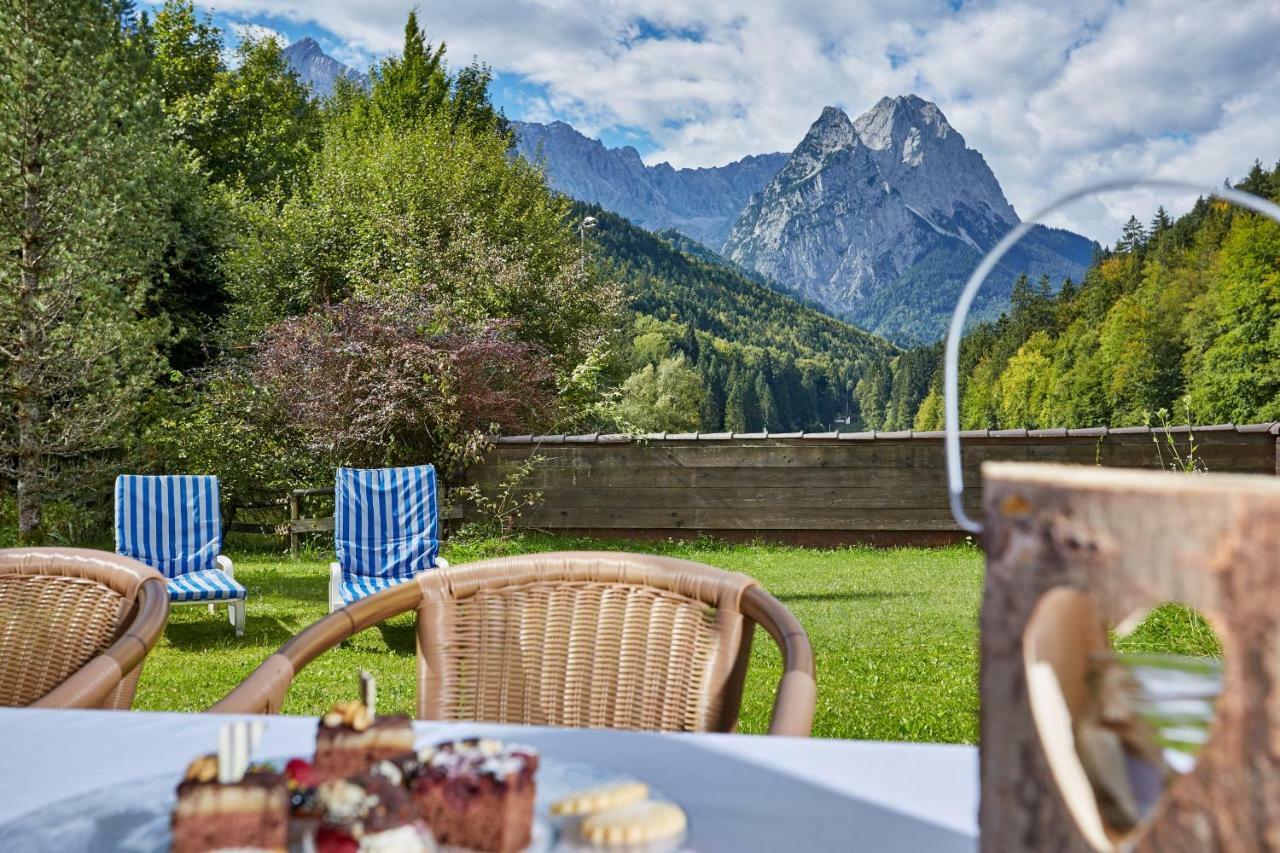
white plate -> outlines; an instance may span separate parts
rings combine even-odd
[[[112,851],[123,853],[168,853],[170,842],[170,820],[180,773],[143,778],[132,783],[94,791],[42,807],[0,827],[0,849],[36,853],[94,853]],[[576,791],[629,779],[624,774],[582,763],[556,761],[543,754],[537,774],[537,793],[532,841],[527,853],[550,851],[576,851],[582,849],[570,826],[561,832],[563,819],[550,817],[550,804]],[[642,848],[647,851],[678,849],[680,838],[656,847]],[[284,767],[286,760],[272,760],[273,765]]]

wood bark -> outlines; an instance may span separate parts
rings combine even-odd
[[[1215,725],[1193,771],[1171,783],[1151,817],[1123,841],[1135,851],[1255,851],[1280,849],[1280,593],[1280,481],[1268,476],[1202,475],[1109,470],[1067,466],[1002,463],[983,466],[987,577],[981,617],[981,849],[993,852],[1094,850],[1070,812],[1049,762],[1030,707],[1024,653],[1024,630],[1035,606],[1048,591],[1064,587],[1089,593],[1103,622],[1114,626],[1140,609],[1178,600],[1199,610],[1215,628],[1224,646],[1225,680]]]

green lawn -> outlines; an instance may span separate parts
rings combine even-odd
[[[818,705],[813,734],[822,737],[974,743],[977,737],[977,637],[982,575],[982,553],[972,545],[940,549],[811,549],[770,545],[734,545],[705,540],[692,543],[607,542],[527,535],[513,541],[447,546],[444,554],[454,565],[483,557],[542,550],[595,548],[650,551],[690,559],[752,575],[792,610],[808,631],[815,652],[818,676]],[[289,637],[326,613],[327,555],[319,552],[304,559],[232,551],[239,580],[250,590],[246,636],[237,640],[222,613],[214,618],[203,607],[174,607],[162,642],[149,657],[138,689],[136,708],[201,711],[223,696]],[[284,712],[317,716],[335,701],[354,696],[356,671],[363,668],[378,676],[381,708],[389,712],[413,713],[415,688],[413,615],[408,614],[366,631],[316,661],[299,675],[285,702]],[[1196,612],[1172,604],[1155,611],[1135,632],[1114,642],[1119,651],[1220,655],[1217,638]],[[779,652],[763,630],[758,631],[743,704],[742,731],[765,732],[780,668]]]
[[[809,632],[817,661],[819,694],[814,736],[972,743],[976,741],[977,614],[981,591],[982,557],[976,548],[874,550],[861,548],[822,550],[766,545],[730,545],[707,541],[686,544],[588,541],[529,535],[510,542],[447,547],[444,554],[453,564],[496,554],[574,548],[645,550],[687,558],[752,575],[791,609]],[[236,639],[222,613],[211,617],[204,607],[174,607],[162,642],[148,658],[134,706],[154,710],[202,710],[224,695],[287,638],[326,613],[327,567],[323,553],[306,560],[231,551],[239,579],[250,592],[245,638]],[[378,676],[380,704],[386,711],[412,713],[415,689],[413,615],[406,615],[366,631],[316,661],[299,675],[285,702],[284,712],[317,715],[337,699],[353,696],[356,669],[365,668]],[[743,731],[765,731],[780,670],[779,655],[771,639],[760,630],[755,642],[742,713]]]

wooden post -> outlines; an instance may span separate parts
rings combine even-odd
[[[1087,784],[1081,799],[1081,769],[1070,745],[1069,698],[1059,700],[1058,729],[1031,699],[1028,683],[1041,684],[1043,672],[1027,656],[1050,641],[1040,619],[1033,639],[1026,628],[1042,598],[1072,599],[1056,615],[1059,647],[1095,643],[1103,625],[1114,626],[1142,610],[1173,599],[1198,609],[1213,625],[1224,647],[1224,690],[1217,705],[1217,720],[1192,772],[1170,784],[1151,817],[1124,840],[1125,848],[1137,851],[1244,851],[1275,849],[1280,840],[1280,656],[1280,481],[1268,476],[1158,473],[1043,464],[989,463],[983,466],[987,574],[981,618],[981,849],[988,852],[1117,850],[1118,837],[1100,824]],[[1063,588],[1088,594],[1089,606],[1080,608],[1080,596],[1062,595]],[[1042,739],[1036,719],[1047,729]]]
[[[301,496],[298,490],[291,490],[289,494],[289,531],[290,553],[295,555],[298,553],[300,542],[300,535],[297,529],[297,523],[300,517]]]

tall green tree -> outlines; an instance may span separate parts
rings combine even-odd
[[[207,18],[199,18],[190,0],[168,0],[157,13],[147,35],[158,87],[174,134],[193,151],[211,182],[245,190],[252,197],[288,196],[305,174],[310,160],[320,142],[322,127],[320,111],[273,39],[246,39],[237,46],[234,69],[223,60],[222,34]]]
[[[0,0],[0,234],[7,245],[0,268],[0,472],[15,483],[20,540],[39,539],[45,507],[84,482],[69,473],[121,446],[137,426],[140,404],[151,391],[160,363],[156,347],[166,334],[164,318],[146,317],[147,287],[171,234],[167,214],[172,201],[166,176],[179,167],[170,149],[160,108],[138,46],[127,39],[113,5],[93,0]]]
[[[342,90],[339,99],[348,105],[347,126],[355,132],[365,132],[370,127],[408,129],[430,119],[442,118],[454,132],[496,134],[510,141],[508,122],[492,103],[488,89],[493,75],[487,66],[475,61],[454,74],[450,73],[445,59],[446,49],[444,42],[432,46],[418,22],[416,11],[410,11],[405,27],[403,47],[400,55],[387,58],[374,70],[372,90],[366,98],[349,86]]]

